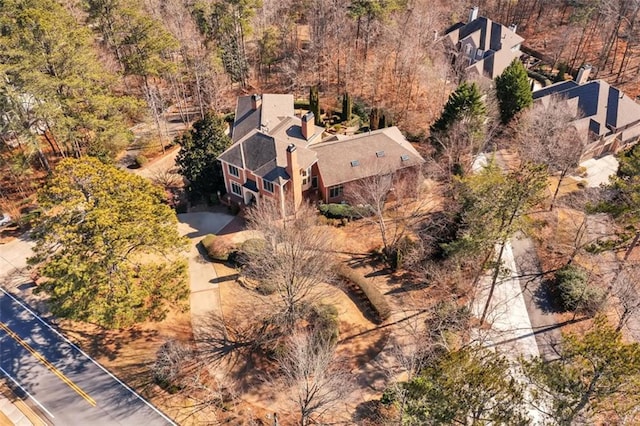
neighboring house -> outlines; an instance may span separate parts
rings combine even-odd
[[[459,22],[446,30],[444,39],[446,44],[451,50],[456,62],[465,68],[469,76],[474,74],[492,79],[500,75],[513,60],[521,56],[520,48],[524,39],[516,34],[516,25],[507,27],[482,16],[478,16],[478,6],[470,10],[468,23]]]
[[[640,139],[640,105],[620,90],[601,80],[587,81],[591,68],[588,66],[581,68],[575,81],[563,81],[533,92],[534,101],[547,102],[553,96],[559,96],[567,100],[569,108],[575,111],[576,120],[574,124],[587,143],[581,161],[588,159],[618,152],[635,144]]]
[[[323,140],[323,128],[314,125],[314,114],[310,112],[301,117],[294,116],[293,95],[265,94],[239,97],[232,132],[233,145],[218,157],[222,164],[228,201],[247,205],[259,201],[264,197],[274,197],[281,202],[284,210],[285,200],[289,199],[297,208],[304,199],[328,203],[343,201],[344,187],[352,182],[380,173],[391,173],[400,170],[419,166],[425,161],[395,127],[349,136],[331,136]]]

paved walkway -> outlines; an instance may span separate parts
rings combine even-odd
[[[219,212],[206,212],[186,213],[177,215],[180,223],[178,227],[180,234],[188,237],[190,241],[188,257],[189,267],[189,280],[191,292],[190,301],[192,327],[195,335],[200,327],[204,327],[212,314],[222,315],[219,292],[219,285],[216,281],[217,276],[212,264],[199,249],[199,243],[207,234],[216,234],[235,218],[229,214],[221,211]]]
[[[586,168],[586,175],[587,187],[598,187],[602,184],[606,184],[609,180],[609,176],[614,175],[617,173],[619,162],[613,155],[609,155],[596,159],[590,159],[581,163],[580,166]]]

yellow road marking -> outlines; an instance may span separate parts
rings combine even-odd
[[[91,406],[96,406],[95,400],[68,378],[57,368],[16,334],[11,330],[2,322],[0,322],[0,329],[4,330],[7,334],[15,340],[51,371],[64,382],[87,401]]]

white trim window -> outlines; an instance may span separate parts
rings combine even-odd
[[[329,198],[336,198],[342,196],[344,189],[343,185],[335,185],[337,186],[330,187],[329,190]]]
[[[231,182],[231,192],[236,195],[241,196],[243,195],[242,187],[238,184],[235,182]]]
[[[274,186],[273,182],[263,179],[262,184],[263,182],[263,189],[268,192],[273,193],[274,191]]]
[[[230,164],[229,163],[228,168],[229,174],[233,176],[238,177],[240,176],[238,168]]]

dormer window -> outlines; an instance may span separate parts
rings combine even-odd
[[[350,161],[352,162],[350,163],[352,167],[356,167],[360,165],[359,160],[352,160],[354,161]]]
[[[383,151],[377,151],[376,153],[376,157],[380,158],[385,156],[385,152]]]

